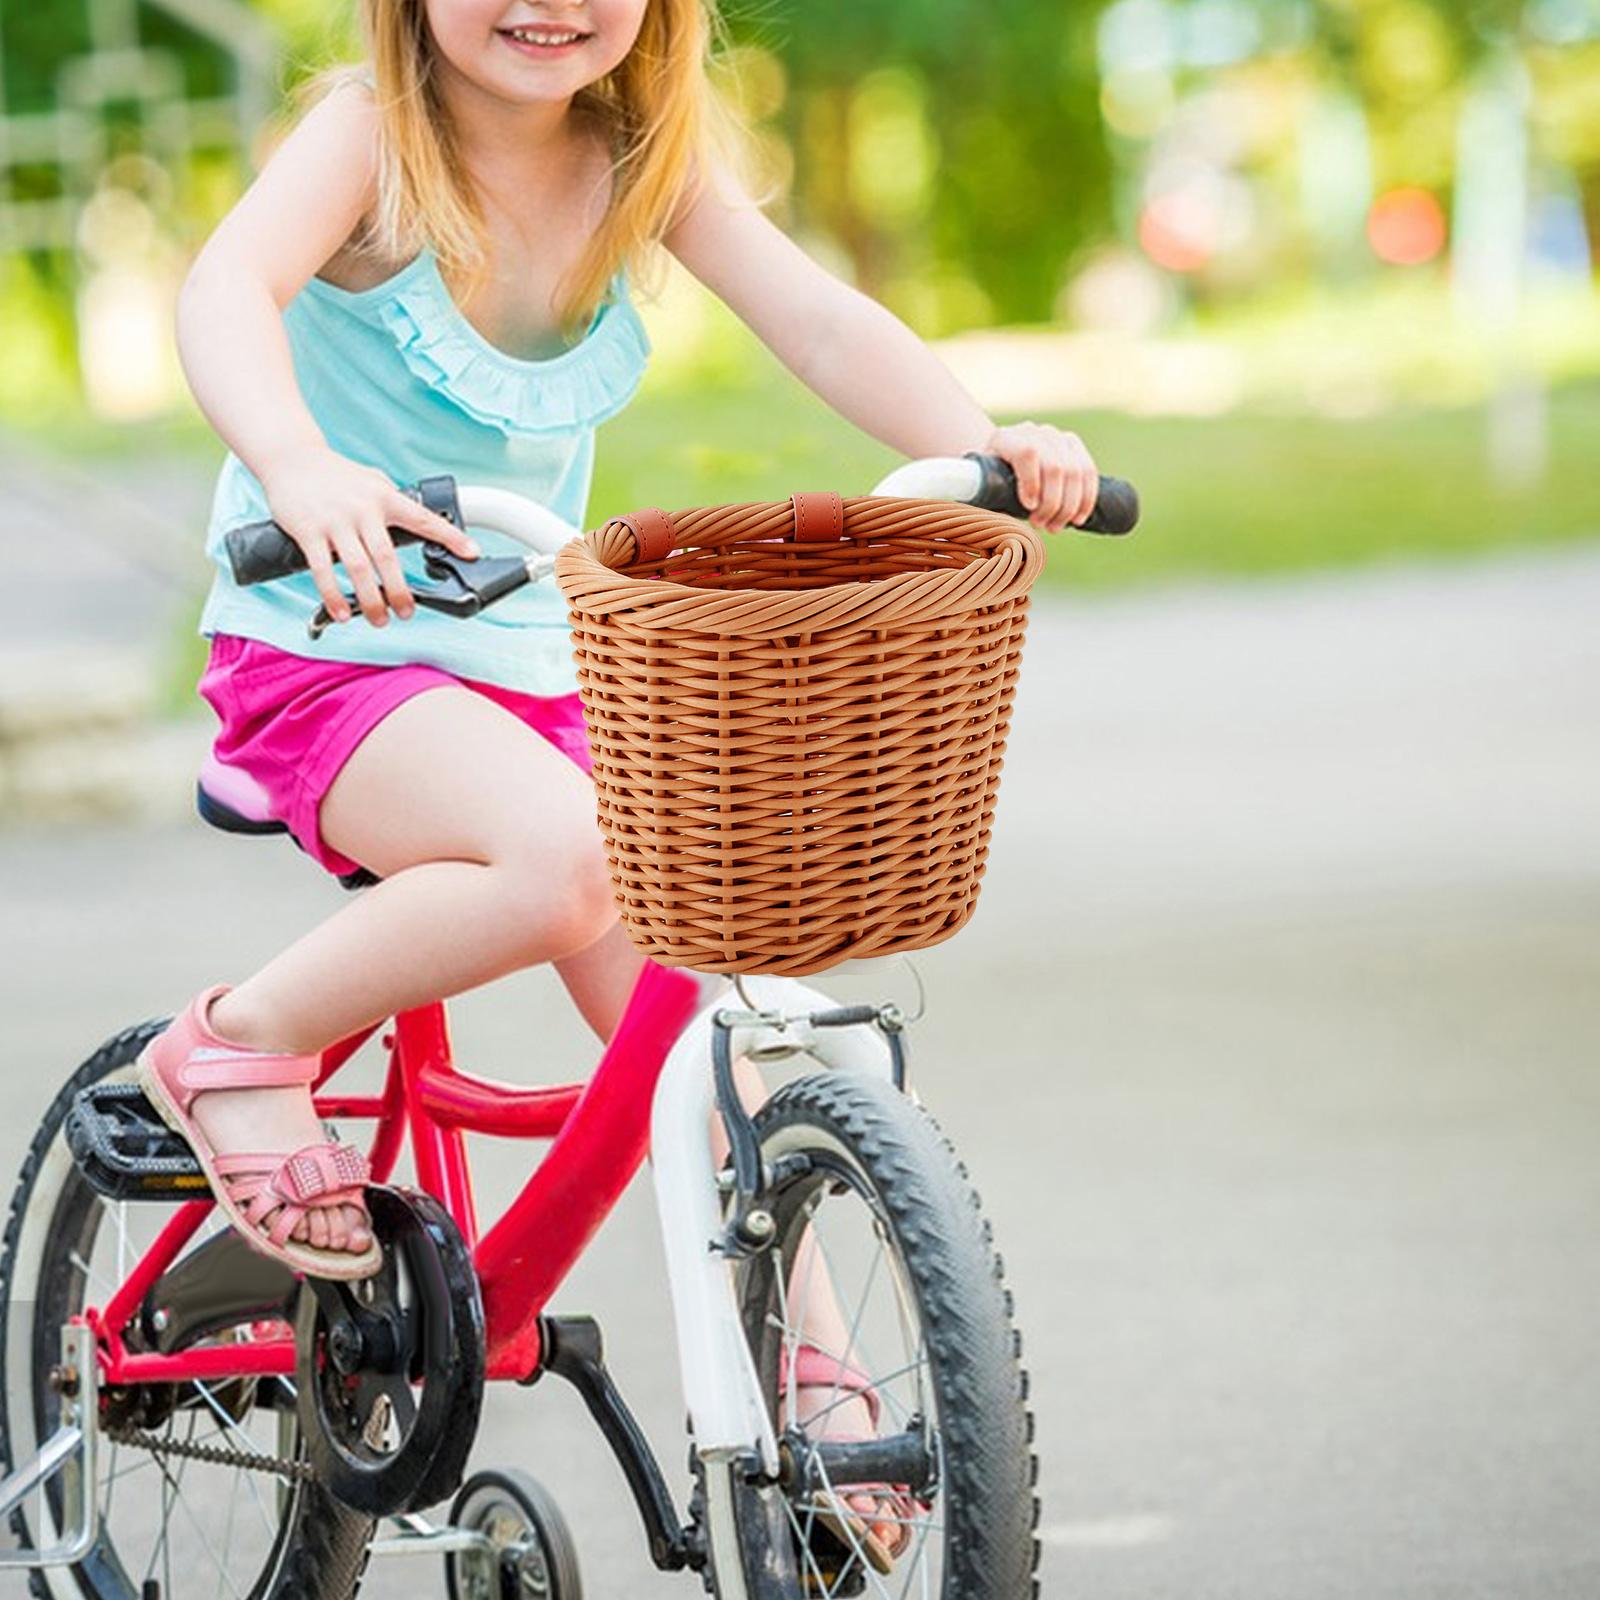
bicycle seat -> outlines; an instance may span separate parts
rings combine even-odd
[[[203,820],[222,831],[247,834],[287,833],[287,824],[272,815],[268,794],[251,775],[222,761],[212,751],[204,760],[197,784],[197,808]]]
[[[208,824],[228,833],[251,835],[288,834],[289,830],[285,822],[273,815],[269,797],[257,780],[241,769],[224,762],[212,751],[205,758],[197,781],[196,804],[199,815]],[[379,881],[376,875],[364,869],[338,876],[340,884],[347,889],[358,889]]]

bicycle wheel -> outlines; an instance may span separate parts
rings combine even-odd
[[[752,1483],[731,1463],[700,1462],[710,1586],[724,1600],[810,1595],[941,1596],[946,1600],[1022,1600],[1037,1593],[1036,1478],[1026,1380],[1001,1263],[965,1170],[930,1115],[882,1080],[836,1072],[803,1077],[780,1088],[754,1121],[771,1184],[764,1203],[777,1224],[770,1249],[737,1264],[736,1283],[744,1332],[786,1463],[780,1483]],[[817,1519],[815,1459],[804,1483],[809,1446],[830,1430],[822,1417],[851,1396],[841,1390],[799,1428],[792,1393],[780,1394],[780,1381],[802,1340],[800,1307],[806,1307],[804,1339],[869,1378],[880,1400],[879,1437],[894,1436],[927,1471],[915,1489],[903,1547],[889,1572],[876,1571],[859,1541]],[[831,1299],[838,1320],[819,1335],[816,1309]],[[825,1485],[864,1480],[825,1472]]]
[[[340,1504],[306,1475],[290,1380],[275,1378],[142,1386],[102,1397],[102,1417],[156,1443],[103,1442],[98,1469],[101,1537],[83,1562],[69,1571],[30,1572],[30,1593],[40,1600],[208,1600],[218,1594],[252,1600],[350,1600],[358,1587],[374,1522]],[[139,1050],[168,1024],[164,1018],[130,1028],[109,1041],[75,1072],[48,1111],[26,1158],[13,1199],[0,1260],[0,1475],[31,1456],[57,1425],[58,1403],[47,1376],[59,1359],[59,1327],[87,1304],[103,1304],[176,1209],[167,1203],[106,1201],[78,1173],[62,1131],[77,1092],[99,1081],[130,1080]],[[27,1547],[53,1543],[62,1510],[58,1483],[12,1516],[12,1533]],[[248,1325],[223,1330],[207,1342],[238,1342],[268,1330]],[[192,1249],[226,1225],[217,1218],[193,1241]],[[220,1462],[196,1453],[201,1450],[227,1452]],[[265,1466],[272,1459],[289,1464],[287,1474]]]

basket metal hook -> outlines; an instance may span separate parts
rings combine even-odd
[[[916,1011],[903,1018],[907,1025],[919,1021],[927,1013],[927,989],[920,970],[908,954],[903,953],[897,958],[904,963],[910,972],[916,987],[917,996]],[[735,989],[746,1009],[757,1013],[761,1008],[747,992],[744,986],[744,973],[731,974]]]

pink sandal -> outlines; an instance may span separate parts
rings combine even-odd
[[[882,1514],[876,1520],[895,1520],[899,1530],[894,1546],[887,1545],[871,1530],[870,1518],[849,1505],[839,1491],[816,1490],[812,1503],[816,1521],[828,1529],[847,1549],[860,1549],[878,1574],[889,1574],[897,1557],[903,1553],[912,1535],[911,1522],[926,1509],[901,1486],[875,1484],[849,1485],[848,1494],[872,1493],[879,1497]],[[786,1346],[781,1352],[778,1391],[781,1400],[792,1380],[797,1387],[827,1387],[858,1395],[868,1404],[872,1434],[846,1433],[825,1428],[822,1436],[835,1443],[855,1443],[876,1435],[882,1401],[866,1376],[812,1343],[797,1345],[791,1377]]]
[[[364,1253],[291,1241],[289,1236],[310,1209],[350,1204],[365,1211],[363,1188],[370,1174],[365,1154],[352,1145],[329,1142],[308,1145],[290,1153],[216,1153],[189,1112],[196,1095],[215,1090],[279,1087],[314,1082],[320,1068],[319,1057],[262,1053],[218,1039],[207,1026],[211,1004],[230,987],[221,983],[202,992],[143,1052],[137,1062],[138,1078],[148,1100],[166,1123],[187,1141],[206,1176],[219,1207],[252,1247],[302,1273],[326,1278],[357,1279],[369,1276],[383,1264],[382,1246],[375,1240]]]

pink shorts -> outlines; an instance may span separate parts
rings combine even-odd
[[[448,685],[470,688],[508,709],[588,774],[592,767],[579,694],[544,698],[457,676],[438,668],[422,665],[383,666],[305,659],[256,640],[220,633],[212,637],[209,659],[197,687],[222,722],[214,747],[218,759],[251,775],[270,796],[273,816],[283,821],[303,849],[333,874],[351,873],[361,865],[330,849],[321,839],[318,817],[321,801],[354,749],[390,711],[421,691]]]

